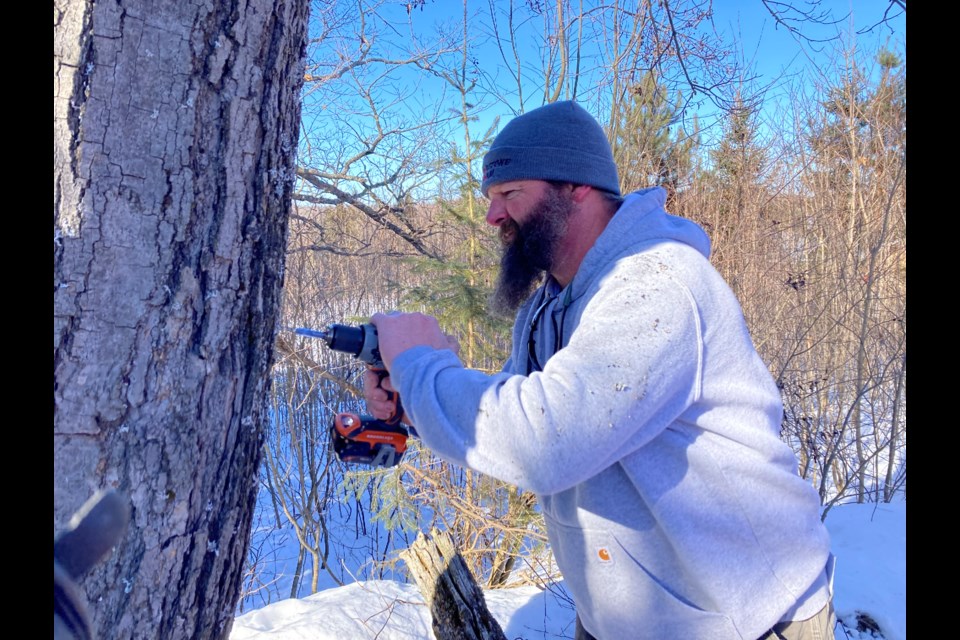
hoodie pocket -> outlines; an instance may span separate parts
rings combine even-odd
[[[643,558],[643,548],[626,548],[614,534],[602,530],[577,528],[550,521],[555,558],[576,604],[578,613],[587,629],[597,638],[621,638],[663,640],[669,638],[688,638],[700,640],[742,640],[731,619],[723,614],[702,609],[685,599],[666,585],[692,579],[676,568],[677,575],[654,576],[638,558]]]

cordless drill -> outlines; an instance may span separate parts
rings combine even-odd
[[[374,466],[391,467],[399,463],[406,449],[406,443],[409,432],[401,423],[403,411],[399,396],[394,392],[387,392],[389,398],[395,402],[395,412],[386,420],[378,420],[369,416],[346,412],[336,414],[330,431],[335,453],[341,461],[358,463]],[[294,329],[295,334],[321,339],[333,350],[352,355],[364,363],[377,374],[380,382],[388,375],[380,355],[376,327],[370,323],[357,326],[331,324],[323,331],[301,328]]]

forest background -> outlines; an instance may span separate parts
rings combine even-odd
[[[90,602],[91,625],[105,638],[226,638],[237,612],[371,577],[409,581],[398,555],[421,530],[446,529],[487,593],[520,584],[536,590],[557,577],[533,495],[439,461],[414,441],[399,467],[376,471],[342,465],[330,452],[329,426],[335,411],[359,410],[359,365],[288,329],[365,321],[375,310],[414,309],[434,314],[459,340],[465,365],[495,372],[504,360],[509,319],[489,315],[486,302],[499,254],[477,183],[482,155],[506,119],[554,100],[577,99],[609,133],[625,191],[656,184],[668,190],[668,210],[701,223],[713,241],[712,260],[739,297],[754,341],[783,393],[782,437],[796,450],[802,474],[819,493],[827,525],[842,520],[840,504],[906,500],[906,106],[905,1],[637,0],[602,3],[567,0],[246,0],[236,3],[165,0],[54,0],[53,524],[56,541],[92,494],[110,488],[127,499],[130,524],[90,572],[75,564],[73,603]]]
[[[713,241],[712,261],[739,297],[755,344],[782,391],[785,413],[780,434],[797,452],[801,474],[819,491],[825,520],[835,504],[891,501],[906,495],[906,94],[905,3],[784,3],[761,0],[736,5],[769,35],[740,32],[729,10],[701,0],[611,3],[529,0],[451,3],[329,0],[312,4],[293,210],[289,226],[281,328],[363,322],[373,313],[394,308],[436,314],[445,330],[458,336],[466,366],[496,372],[508,350],[510,319],[491,315],[485,304],[497,266],[498,248],[479,189],[480,162],[499,127],[513,116],[552,101],[575,98],[605,125],[621,174],[621,192],[659,184],[669,192],[668,210],[702,224]],[[534,496],[490,478],[447,465],[414,442],[396,468],[373,471],[341,464],[330,451],[328,430],[335,412],[363,410],[359,387],[360,365],[317,342],[279,331],[253,530],[237,613],[360,579],[407,578],[396,557],[422,530],[447,529],[478,580],[487,588],[543,583],[557,577]]]

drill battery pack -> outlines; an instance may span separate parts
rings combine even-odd
[[[408,429],[399,423],[392,425],[368,416],[345,412],[336,415],[330,431],[334,450],[340,461],[382,467],[391,467],[399,464],[407,447]]]

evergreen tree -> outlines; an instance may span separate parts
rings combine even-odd
[[[486,222],[478,175],[474,168],[495,136],[496,121],[479,140],[472,139],[469,129],[470,117],[464,100],[464,147],[451,146],[451,163],[456,190],[453,196],[438,201],[438,214],[450,218],[456,236],[441,260],[414,259],[414,268],[423,283],[408,290],[407,302],[436,316],[446,331],[460,337],[460,358],[466,366],[492,372],[499,370],[508,355],[511,320],[492,313],[488,301],[496,274],[499,254],[495,236]],[[486,477],[469,470],[454,468],[433,458],[426,450],[418,449],[421,453],[419,474],[410,489],[430,507],[429,512],[443,515],[465,560],[477,578],[492,586],[504,586],[522,549],[530,523],[538,518],[532,497],[501,481]]]
[[[757,107],[747,102],[738,91],[723,123],[723,134],[718,147],[710,151],[711,168],[704,177],[713,196],[707,227],[712,241],[712,260],[738,293],[746,263],[751,259],[745,253],[752,244],[742,242],[763,215],[760,201],[764,196],[762,177],[766,161],[766,153],[758,139]]]
[[[668,209],[677,193],[689,182],[691,174],[691,158],[699,143],[699,134],[696,119],[693,124],[693,131],[689,132],[680,124],[682,96],[678,90],[674,103],[668,100],[668,91],[659,81],[655,70],[644,75],[629,93],[628,100],[616,105],[608,134],[620,175],[620,188],[623,193],[650,186],[662,186],[668,191]]]
[[[760,147],[757,141],[757,107],[747,105],[740,94],[738,93],[724,123],[723,136],[717,149],[710,151],[717,183],[729,185],[734,189],[734,199],[728,206],[732,212],[743,210],[745,187],[760,183],[762,171],[766,160],[764,149]]]
[[[461,99],[457,117],[462,126],[462,145],[451,144],[448,162],[451,189],[436,204],[436,213],[449,227],[440,257],[418,257],[410,260],[420,284],[406,289],[405,304],[436,316],[446,332],[456,335],[460,342],[460,358],[467,367],[491,372],[499,371],[509,352],[511,321],[492,313],[488,304],[497,269],[499,252],[496,235],[485,221],[486,216],[477,168],[494,137],[497,120],[476,140],[471,130],[477,108],[471,94],[476,86],[476,61],[468,57],[469,41],[464,14],[463,58],[456,68],[434,67],[434,72],[455,90]],[[516,559],[539,516],[530,497],[507,483],[443,463],[417,445],[405,465],[405,495],[394,489],[382,504],[389,505],[388,513],[408,513],[405,499],[421,504],[421,511],[432,516],[431,528],[439,520],[445,524],[474,575],[491,586],[503,586],[509,578]],[[546,540],[542,532],[534,546],[541,549]]]

